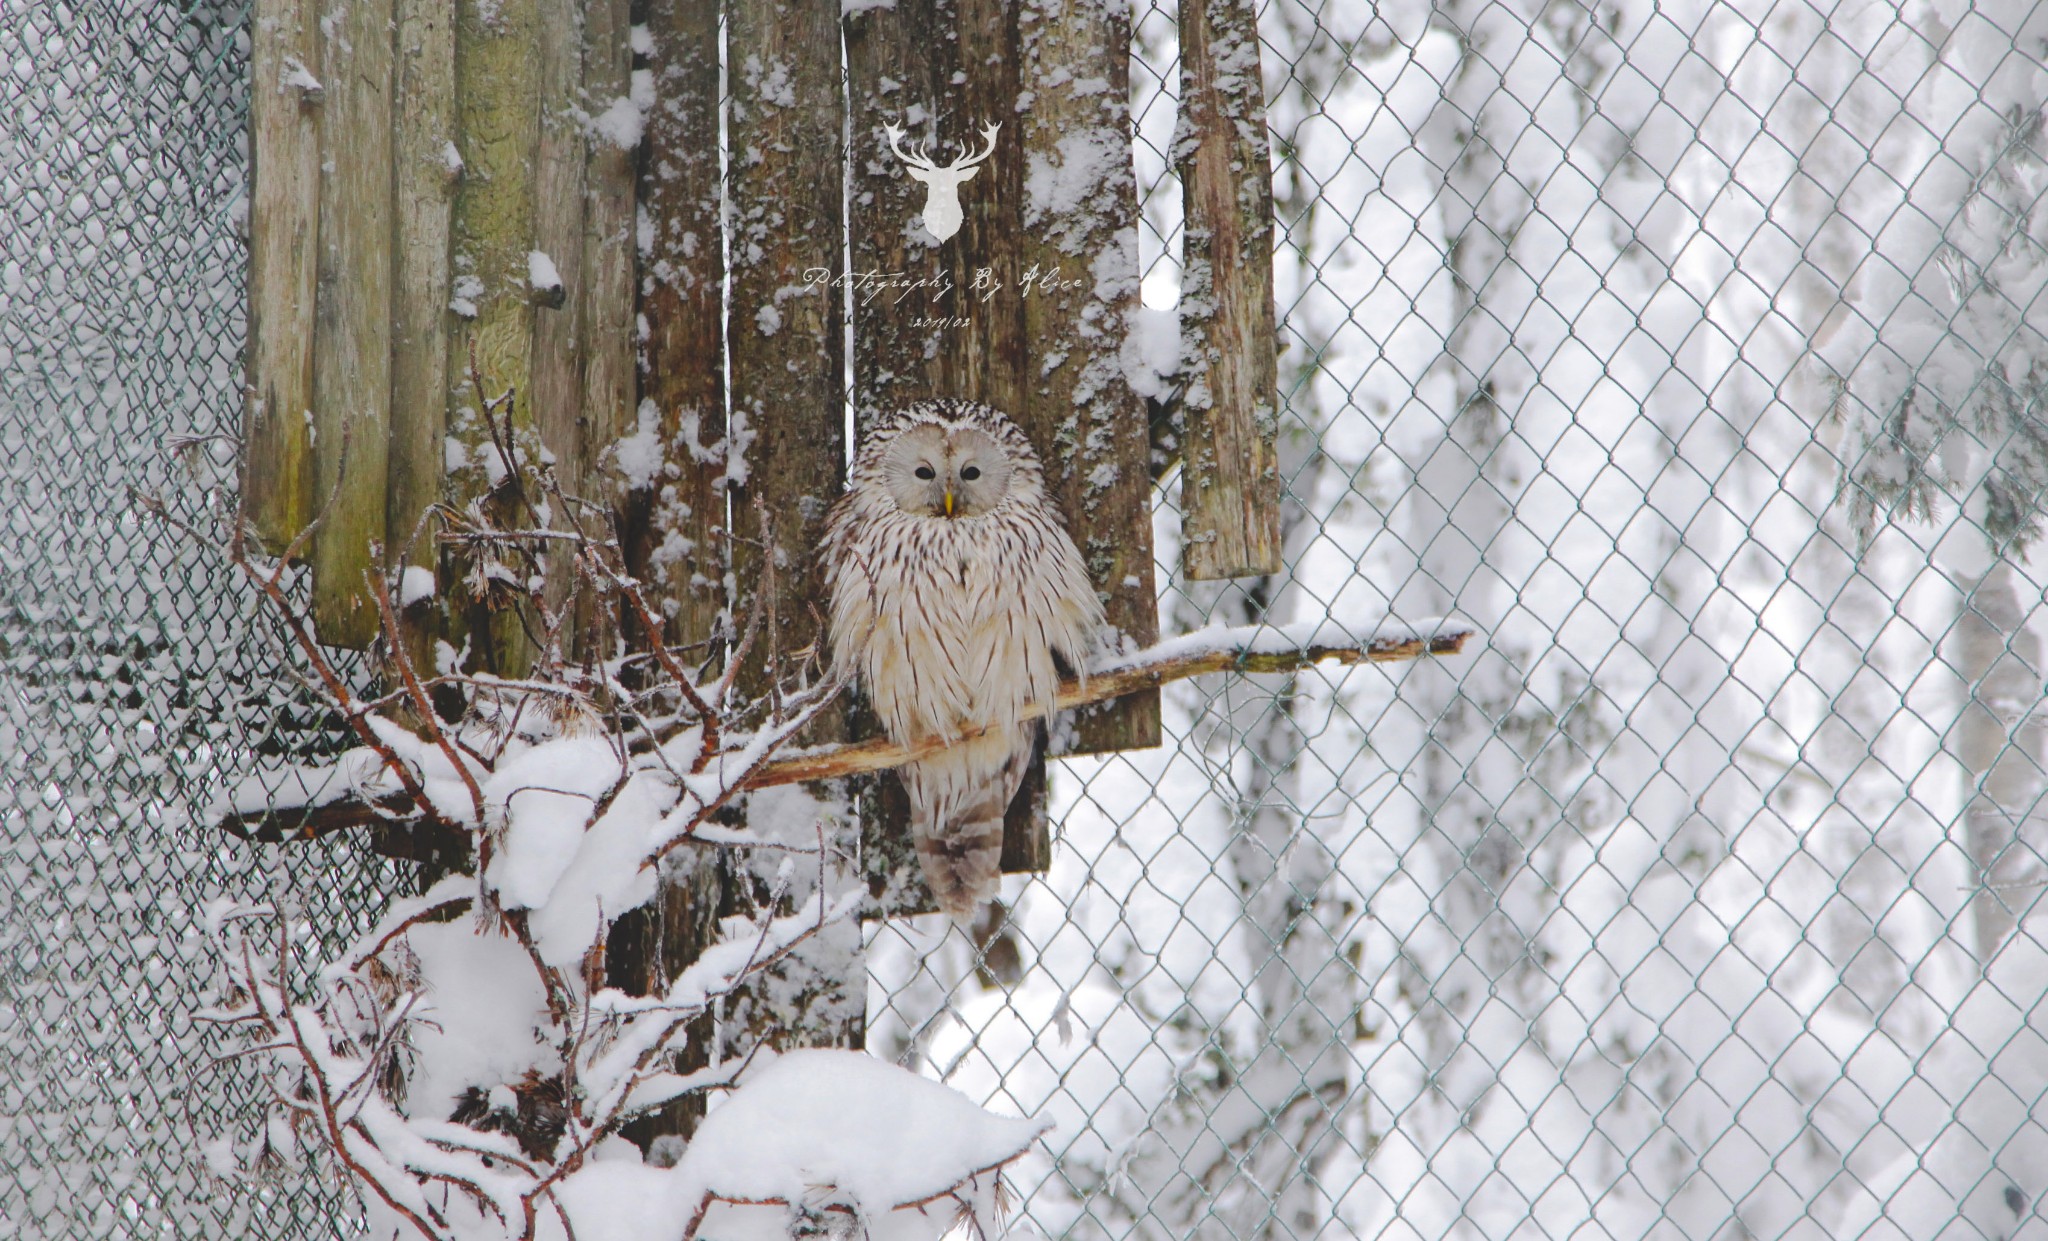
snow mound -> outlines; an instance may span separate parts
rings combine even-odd
[[[805,1050],[784,1054],[747,1074],[741,1089],[710,1113],[674,1171],[684,1202],[723,1199],[706,1214],[703,1235],[744,1235],[756,1219],[766,1235],[784,1236],[791,1203],[810,1210],[851,1209],[865,1218],[871,1235],[938,1237],[951,1228],[962,1211],[993,1223],[997,1169],[1021,1154],[1050,1126],[1044,1121],[999,1116],[978,1107],[957,1091],[860,1052]],[[733,1206],[733,1200],[775,1206]]]

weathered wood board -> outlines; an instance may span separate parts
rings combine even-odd
[[[1022,145],[1031,174],[1022,199],[1020,278],[1031,283],[1020,297],[1032,353],[1023,417],[1045,459],[1049,479],[1104,601],[1114,640],[1127,650],[1151,646],[1159,637],[1151,519],[1148,422],[1144,403],[1130,388],[1122,369],[1127,323],[1139,305],[1138,206],[1129,111],[1130,39],[1128,8],[1119,0],[1040,0],[1021,9],[1022,90],[1031,103],[1020,119]],[[1161,737],[1157,694],[1135,696],[1076,713],[1053,753],[1090,753],[1157,746]]]
[[[703,140],[721,126],[719,0],[648,0],[648,71],[655,95],[640,149],[639,193],[646,230],[639,257],[639,314],[644,338],[639,351],[639,403],[627,428],[640,436],[623,532],[630,568],[660,599],[670,639],[683,644],[710,640],[726,605],[724,306],[725,263],[721,224],[722,186],[719,147]]]
[[[386,495],[391,403],[393,228],[392,198],[393,52],[391,0],[352,0],[323,18],[319,75],[326,87],[322,110],[318,297],[314,329],[313,495],[319,522],[310,543],[314,621],[321,635],[338,646],[363,647],[377,634],[379,619],[364,582],[386,537]]]
[[[861,10],[846,19],[850,133],[854,405],[859,426],[885,410],[932,396],[966,396],[1003,409],[1030,435],[1046,467],[1048,481],[1123,643],[1149,645],[1157,636],[1145,409],[1122,377],[1125,319],[1137,299],[1137,203],[1127,102],[1129,29],[1121,9],[1092,0],[1023,6],[990,0],[899,0],[894,6]],[[1082,713],[1054,731],[1054,753],[1086,753],[1158,744],[1157,695],[1141,695]],[[908,853],[902,793],[887,779],[868,832],[871,886],[904,909],[929,908]],[[1006,826],[1005,870],[1041,870],[1051,860],[1042,759],[1012,805]],[[948,191],[958,200],[959,230],[942,238],[927,224],[927,202]],[[914,177],[905,155],[943,170],[973,166],[972,175],[941,188]]]
[[[265,546],[282,554],[312,517],[311,434],[319,192],[319,110],[323,93],[313,72],[319,61],[313,0],[257,0],[251,19],[251,177],[243,489],[243,510]]]
[[[840,270],[842,263],[842,131],[837,0],[730,0],[728,28],[730,175],[729,429],[725,468],[733,493],[735,605],[744,612],[772,569],[775,589],[771,640],[758,644],[750,676],[756,689],[765,685],[766,661],[772,657],[790,674],[796,661],[821,652],[822,565],[816,556],[827,510],[840,489],[845,457],[842,302],[832,287],[805,278],[807,272]],[[822,723],[820,740],[838,729]]]
[[[420,522],[430,504],[509,503],[481,404],[509,392],[513,450],[550,463],[566,491],[617,513],[627,568],[659,598],[665,639],[711,653],[773,568],[775,630],[754,659],[820,660],[818,533],[844,472],[849,402],[856,435],[879,411],[929,396],[964,396],[1003,408],[1031,435],[1122,645],[1157,639],[1146,407],[1123,377],[1125,330],[1137,303],[1137,202],[1128,111],[1130,16],[1112,0],[904,0],[847,12],[827,0],[505,0],[351,0],[319,16],[305,0],[257,0],[245,510],[268,547],[281,552],[325,510],[299,554],[312,564],[320,639],[360,647],[377,633],[362,581],[372,567],[433,566],[445,585],[465,568]],[[1255,38],[1247,0],[1188,0],[1182,14],[1188,108],[1179,145],[1189,210],[1188,417],[1186,468],[1190,574],[1268,572],[1275,557],[1270,199]],[[1050,733],[1055,755],[1158,744],[1156,693],[1087,709]],[[533,615],[479,607],[442,622],[479,668],[518,673],[536,656]],[[1011,810],[1006,869],[1048,865],[1041,764]],[[591,635],[564,556],[550,555],[548,604]],[[891,792],[878,797],[868,847],[878,857],[905,843]]]
[[[450,250],[451,211],[461,169],[455,138],[455,16],[453,0],[398,0],[396,89],[393,147],[393,193],[396,214],[392,320],[391,411],[386,518],[390,563],[433,567],[438,557],[430,532],[420,528],[422,514],[441,497],[450,359],[446,322],[451,295]]]
[[[1266,575],[1283,568],[1279,515],[1280,482],[1275,441],[1278,413],[1275,309],[1272,288],[1273,205],[1268,135],[1254,0],[1180,0],[1181,108],[1174,144],[1184,201],[1184,259],[1181,306],[1186,377],[1182,455],[1183,568],[1197,580]]]

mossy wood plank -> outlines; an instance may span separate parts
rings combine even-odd
[[[421,516],[443,493],[447,401],[451,207],[460,168],[455,145],[454,0],[397,0],[396,98],[393,141],[396,248],[392,317],[391,408],[386,513],[390,564],[434,565],[438,557],[431,530],[420,531]]]
[[[645,16],[651,44],[647,65],[655,87],[655,105],[646,118],[638,192],[648,231],[640,270],[639,305],[647,336],[641,348],[640,397],[634,428],[644,419],[657,436],[658,459],[626,473],[629,485],[624,535],[630,567],[659,595],[671,641],[693,643],[711,638],[726,604],[725,472],[717,453],[726,433],[724,370],[722,196],[718,143],[706,139],[720,132],[720,20],[718,0],[649,0]]]
[[[348,0],[323,21],[320,77],[325,87],[321,129],[320,275],[314,329],[314,503],[321,518],[308,547],[313,577],[312,611],[317,634],[329,646],[366,647],[379,630],[378,611],[369,594],[365,575],[375,564],[373,546],[385,543],[388,441],[390,431],[393,241],[392,153],[394,12],[391,0]]]
[[[435,543],[437,528],[422,521],[427,509],[442,497],[445,469],[451,210],[460,167],[455,148],[454,0],[396,0],[396,47],[393,139],[394,265],[392,297],[391,408],[386,504],[387,564],[395,580],[407,565],[438,571],[444,553]],[[433,669],[435,646],[443,632],[438,611],[422,604],[409,610],[404,652],[416,669]],[[386,669],[389,684],[399,681],[397,668]]]
[[[583,351],[580,447],[573,487],[591,501],[609,504],[616,498],[601,480],[605,453],[631,425],[636,381],[634,349],[635,288],[635,162],[633,150],[621,145],[616,134],[597,133],[588,140],[584,186],[582,287],[570,296],[580,296]],[[583,61],[583,98],[593,111],[609,110],[629,94],[633,64],[630,0],[588,0]]]
[[[583,370],[583,229],[586,153],[581,115],[583,63],[583,0],[537,0],[540,108],[534,175],[534,237],[527,293],[534,304],[531,403],[537,434],[565,492],[581,493],[580,464],[584,454],[581,407]],[[546,553],[547,585],[543,596],[551,613],[574,607],[574,563],[569,547],[560,544]]]
[[[1150,506],[1149,440],[1146,408],[1124,378],[1123,359],[1130,316],[1139,304],[1138,207],[1129,110],[1130,36],[1128,12],[1121,0],[1027,0],[1020,11],[1022,94],[1032,102],[1020,119],[1020,144],[1029,175],[1022,197],[1021,307],[1034,354],[1023,418],[1045,458],[1047,478],[1105,604],[1113,645],[1126,649],[1149,647],[1159,638]],[[1099,752],[1154,746],[1160,742],[1159,701],[1153,692],[1077,711],[1053,739],[1054,754]]]
[[[243,508],[258,537],[272,552],[281,552],[312,517],[311,433],[313,320],[315,316],[319,193],[318,64],[315,19],[311,0],[257,0],[251,22],[251,164],[250,251],[244,418]]]
[[[449,476],[449,498],[460,504],[488,494],[500,469],[482,411],[483,400],[513,393],[511,420],[522,451],[536,450],[532,394],[534,306],[529,295],[529,257],[535,243],[535,191],[540,111],[539,0],[459,0],[456,63],[459,147],[465,170],[453,209],[453,304],[459,307],[450,340],[451,379],[448,421],[452,437],[463,446],[463,464]],[[474,663],[505,675],[521,675],[531,661],[531,648],[517,610],[473,608],[466,618]],[[472,359],[483,390],[470,381]]]
[[[1253,0],[1180,0],[1181,110],[1174,145],[1184,195],[1183,363],[1187,368],[1182,484],[1183,564],[1188,577],[1203,580],[1272,574],[1282,570],[1277,456],[1274,443],[1278,408],[1275,316],[1272,287],[1273,208],[1269,145]]]

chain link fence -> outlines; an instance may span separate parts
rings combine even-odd
[[[1049,1237],[2045,1237],[2048,938],[2030,908],[2044,882],[2042,572],[2031,552],[2048,475],[2044,105],[2048,11],[2001,0],[1902,4],[1269,0],[1261,15],[1279,200],[1288,574],[1217,586],[1163,574],[1162,627],[1459,614],[1486,636],[1456,660],[1173,686],[1162,749],[1064,763],[1054,774],[1055,866],[1013,890],[1018,983],[1001,986],[927,919],[869,926],[869,1048],[1059,1127],[1019,1174],[1022,1226]],[[343,844],[254,853],[211,832],[203,806],[253,755],[318,749],[329,733],[269,660],[246,593],[128,503],[136,487],[197,513],[225,494],[238,415],[246,45],[240,6],[101,2],[0,8],[0,864],[0,1236],[351,1236],[347,1195],[316,1177],[230,1192],[209,1175],[203,1143],[248,1112],[249,1082],[207,1058],[192,1025],[206,982],[194,911],[218,895],[289,894],[306,939],[347,936],[410,877]],[[1173,7],[1138,5],[1134,83],[1150,306],[1176,297]],[[1161,569],[1178,562],[1170,485],[1160,507]]]

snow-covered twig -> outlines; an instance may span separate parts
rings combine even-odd
[[[1135,693],[1196,676],[1227,672],[1275,675],[1330,661],[1342,665],[1402,661],[1460,653],[1474,631],[1459,621],[1431,619],[1411,625],[1386,625],[1361,638],[1334,626],[1212,629],[1170,640],[1136,654],[1097,662],[1085,677],[1062,680],[1053,709],[1062,711]],[[751,769],[738,781],[728,781],[709,808],[714,811],[738,792],[883,771],[916,761],[979,734],[966,734],[904,746],[882,739],[834,745],[776,759],[772,751],[752,755]],[[302,810],[286,805],[259,813],[230,813],[222,818],[220,828],[240,837],[260,839],[284,838],[267,825],[270,815],[299,814],[301,825],[293,838],[304,839],[388,819],[396,802],[389,799],[378,805],[340,800]],[[824,706],[817,695],[839,693],[841,685],[833,681],[784,705],[795,709],[798,724]],[[724,683],[702,695],[711,704],[724,700]],[[776,733],[785,741],[796,729]],[[706,768],[693,763],[693,775]],[[671,735],[687,731],[671,726]]]
[[[1336,626],[1216,628],[1169,640],[1135,655],[1098,662],[1084,677],[1061,680],[1053,710],[1063,711],[1160,687],[1166,683],[1219,672],[1286,673],[1327,661],[1351,666],[1367,662],[1389,662],[1460,653],[1472,629],[1455,621],[1431,619],[1412,626],[1389,626],[1361,640]],[[764,788],[891,769],[926,757],[976,736],[978,732],[951,738],[933,738],[911,747],[878,740],[824,748],[762,764],[747,780],[748,788]],[[1027,719],[1045,713],[1040,704],[1026,709]]]

